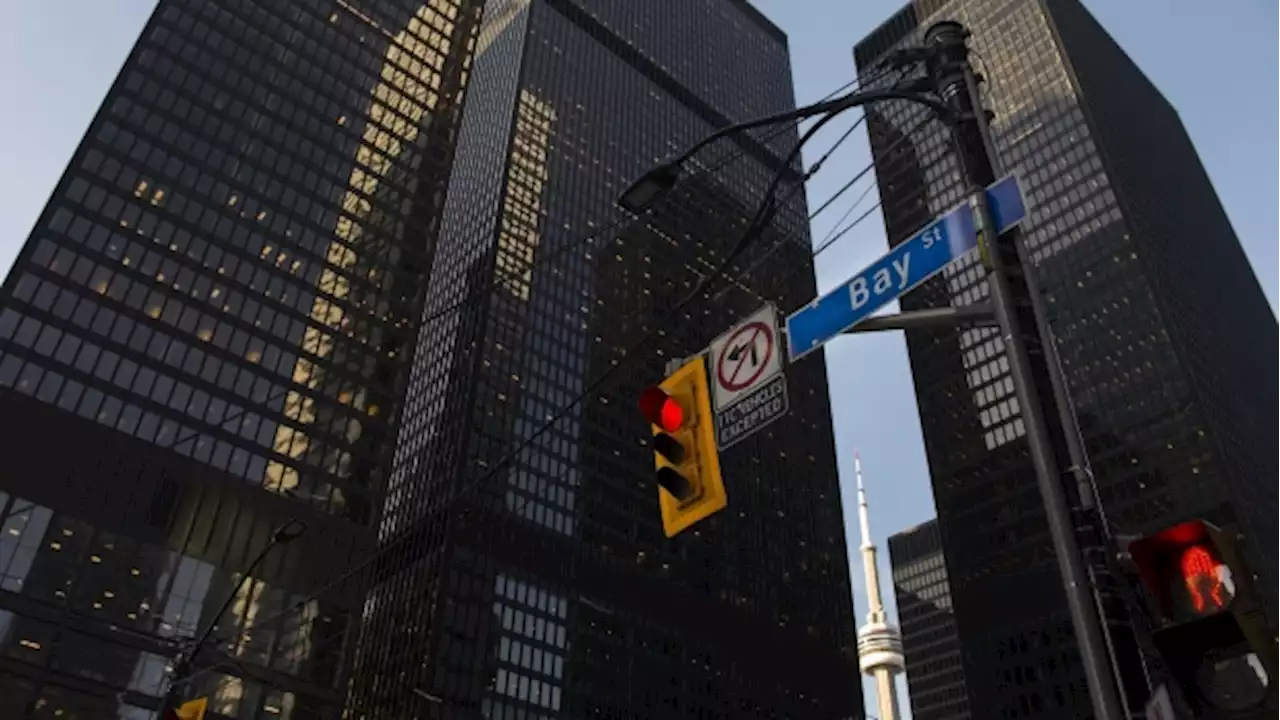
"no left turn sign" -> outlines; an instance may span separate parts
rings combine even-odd
[[[729,391],[741,391],[753,386],[767,368],[767,362],[774,351],[774,337],[772,328],[760,322],[751,322],[738,328],[729,337],[726,343],[726,350],[720,354],[716,364],[717,382],[722,389]]]
[[[764,385],[782,371],[776,311],[771,304],[762,308],[736,327],[723,334],[711,344],[712,366],[714,370],[713,392],[716,410],[727,408]]]

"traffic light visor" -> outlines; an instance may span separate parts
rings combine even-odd
[[[1206,653],[1195,673],[1196,685],[1200,695],[1208,706],[1236,713],[1259,706],[1265,699],[1270,679],[1263,663],[1247,642],[1241,642],[1232,647],[1212,649]]]
[[[677,401],[662,388],[655,386],[649,388],[643,392],[640,398],[640,408],[642,413],[649,422],[666,432],[673,432],[680,429],[684,425],[685,415],[684,410]]]
[[[1145,585],[1157,600],[1164,617],[1174,622],[1181,622],[1218,613],[1227,609],[1235,595],[1235,587],[1228,567],[1215,544],[1213,535],[1202,521],[1197,520],[1181,524],[1135,542],[1130,547],[1130,552],[1139,568]]]

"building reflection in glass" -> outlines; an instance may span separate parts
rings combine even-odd
[[[385,57],[368,105],[367,117],[340,209],[332,241],[324,251],[326,263],[320,273],[309,317],[315,322],[306,327],[292,378],[299,385],[323,392],[357,413],[336,413],[319,406],[310,395],[290,389],[284,404],[284,415],[300,426],[317,425],[355,445],[363,434],[362,415],[376,418],[386,400],[364,384],[361,375],[343,376],[324,372],[334,359],[334,334],[358,339],[375,349],[381,347],[384,331],[376,322],[371,328],[362,315],[382,313],[382,321],[404,330],[414,319],[389,316],[381,288],[392,279],[386,267],[387,256],[396,252],[380,230],[389,214],[382,208],[397,207],[411,199],[403,188],[417,185],[402,161],[415,158],[421,125],[437,106],[441,81],[440,71],[449,52],[456,8],[440,0],[421,6],[404,29],[393,34],[363,12],[344,2],[337,3],[354,19],[387,38]],[[281,425],[272,443],[276,452],[299,461],[305,459],[337,477],[351,477],[352,456],[347,452],[328,453],[299,429]],[[273,461],[268,464],[265,487],[276,492],[297,491],[300,477],[294,465]],[[354,274],[368,280],[373,290],[354,287],[348,277]],[[362,368],[369,372],[378,359],[370,355]],[[337,121],[346,126],[345,115]]]

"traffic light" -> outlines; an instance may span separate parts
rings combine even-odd
[[[727,499],[719,462],[705,361],[701,355],[680,368],[660,384],[645,390],[640,399],[640,410],[652,427],[656,477],[663,525],[666,536],[671,537],[727,506]]]
[[[1275,708],[1276,692],[1272,679],[1277,671],[1276,639],[1267,622],[1263,602],[1256,588],[1252,569],[1246,564],[1235,530],[1222,530],[1203,520],[1191,520],[1130,543],[1129,549],[1156,614],[1156,628],[1151,638],[1197,718],[1249,718],[1261,708]]]
[[[203,720],[207,707],[207,697],[201,697],[196,699],[185,702],[175,710],[170,710],[165,713],[163,720]]]

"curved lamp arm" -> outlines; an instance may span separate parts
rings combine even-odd
[[[854,107],[870,103],[896,99],[914,102],[927,106],[945,122],[951,123],[964,118],[938,98],[911,88],[884,88],[856,91],[839,97],[786,112],[757,118],[721,128],[707,136],[676,157],[658,164],[640,177],[619,196],[616,204],[636,214],[646,209],[658,198],[674,187],[680,176],[681,166],[703,148],[720,139],[747,130],[830,113],[834,115]]]

